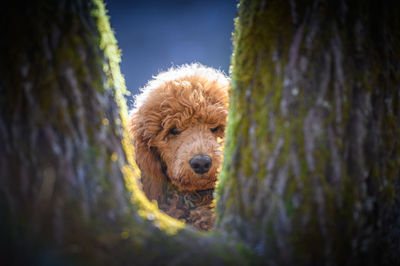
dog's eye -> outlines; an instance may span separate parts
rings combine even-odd
[[[220,126],[216,126],[218,127],[212,128],[209,130],[214,133],[218,131],[220,128]]]
[[[177,128],[173,127],[175,128],[171,128],[169,131],[169,134],[175,135],[179,135],[181,132],[182,131],[178,131]]]

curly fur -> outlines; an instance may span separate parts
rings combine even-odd
[[[225,125],[227,117],[229,82],[228,78],[220,71],[197,64],[193,64],[171,69],[157,76],[147,84],[140,95],[136,97],[135,107],[131,114],[129,129],[135,149],[137,163],[142,172],[141,178],[144,192],[150,200],[156,200],[162,210],[173,217],[182,219],[196,227],[203,230],[208,230],[212,228],[213,220],[213,214],[211,209],[212,193],[222,161],[222,151]],[[189,162],[192,157],[199,154],[210,156],[212,163],[210,170],[202,175],[196,174],[190,166]]]

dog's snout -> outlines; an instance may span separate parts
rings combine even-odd
[[[196,174],[203,174],[207,173],[210,169],[212,164],[212,161],[210,157],[206,155],[199,154],[194,156],[190,159],[189,163],[191,167]]]

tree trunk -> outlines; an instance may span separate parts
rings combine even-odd
[[[134,165],[132,149],[124,129],[127,113],[124,97],[125,87],[119,68],[120,56],[101,1],[44,1],[36,0],[3,5],[0,50],[0,141],[3,146],[0,152],[0,240],[4,263],[29,265],[44,264],[48,265],[77,263],[81,264],[134,265],[246,264],[247,250],[235,242],[227,243],[227,238],[213,234],[202,234],[189,228],[184,228],[182,223],[163,214],[153,204],[149,203],[138,187],[138,173]]]
[[[234,38],[235,47],[232,62],[232,87],[229,121],[225,151],[225,162],[218,189],[217,226],[242,239],[255,250],[266,258],[267,265],[400,265],[400,98],[400,5],[389,2],[340,0],[288,1],[242,0],[240,5]]]

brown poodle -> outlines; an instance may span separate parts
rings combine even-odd
[[[135,108],[132,112],[129,126],[129,130],[134,142],[137,163],[142,173],[141,178],[144,192],[150,200],[157,200],[160,209],[173,217],[181,219],[201,230],[210,230],[213,225],[213,215],[212,208],[213,192],[222,161],[222,148],[228,109],[228,100],[229,80],[222,72],[197,64],[192,64],[172,69],[157,76],[147,84],[140,95],[136,97]]]

